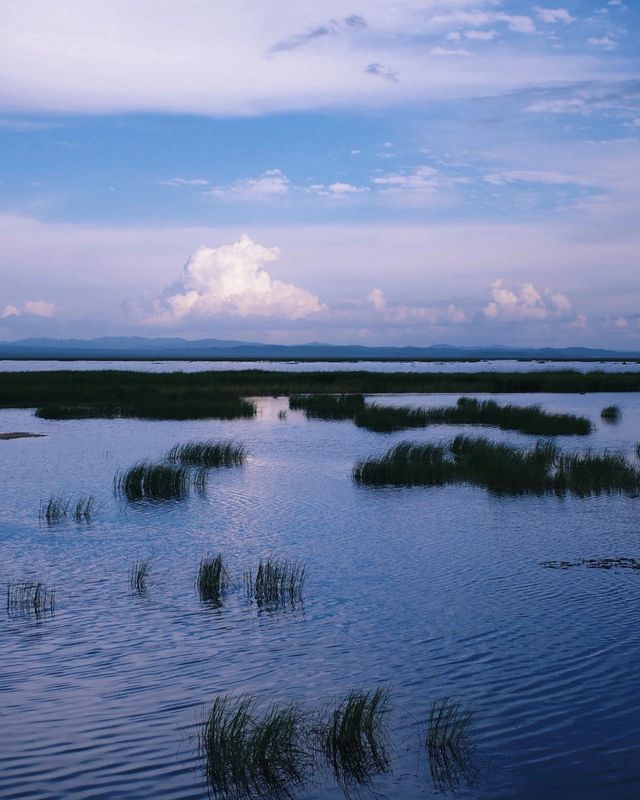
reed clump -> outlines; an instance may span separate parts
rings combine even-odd
[[[46,586],[42,581],[18,581],[9,583],[7,587],[7,614],[12,615],[20,614],[27,615],[34,615],[39,618],[48,614],[53,615],[55,608],[55,589]]]
[[[586,435],[592,432],[593,425],[587,418],[569,414],[551,413],[544,411],[538,406],[500,405],[491,399],[482,401],[471,398],[460,397],[455,406],[426,408],[394,407],[369,404],[355,415],[355,421],[358,426],[377,432],[391,432],[404,429],[426,427],[433,424],[456,425],[468,424],[494,426],[504,430],[513,430],[528,434],[545,436],[566,435]]]
[[[386,720],[390,707],[388,690],[380,686],[371,691],[353,690],[330,710],[316,728],[316,733],[319,737],[321,751],[327,760],[339,785],[343,787],[353,784],[367,784],[373,776],[389,769],[388,739]]]
[[[608,422],[616,422],[620,420],[621,416],[621,410],[619,406],[615,405],[611,405],[602,409],[601,414],[602,419]]]
[[[151,562],[149,558],[137,560],[131,568],[129,574],[129,584],[131,591],[141,596],[147,591],[147,583],[151,570]]]
[[[206,557],[201,560],[196,581],[196,584],[201,600],[216,603],[220,603],[223,594],[228,584],[228,573],[222,554]]]
[[[59,495],[52,495],[46,500],[42,500],[40,504],[39,516],[41,523],[45,523],[48,525],[54,525],[62,522],[66,520],[72,502],[72,498]]]
[[[188,495],[193,483],[193,477],[187,467],[159,462],[141,461],[127,470],[118,472],[114,478],[114,489],[116,493],[129,501],[181,499]]]
[[[293,790],[303,784],[311,764],[306,742],[305,714],[294,704],[280,706],[272,705],[262,712],[252,696],[246,695],[236,698],[226,695],[215,698],[201,730],[198,743],[210,796],[228,798],[244,798],[263,797],[290,798]]]
[[[314,395],[293,395],[289,397],[289,409],[294,410],[303,410],[308,418],[315,418],[327,420],[338,420],[351,419],[365,408],[364,396],[360,394],[316,394]]]
[[[172,462],[177,462],[185,466],[197,466],[209,468],[218,467],[228,467],[242,465],[246,458],[246,451],[243,444],[232,442],[225,442],[205,441],[203,442],[190,442],[182,444],[177,444],[168,452],[167,459]]]
[[[92,519],[95,506],[95,499],[92,495],[80,497],[76,502],[73,509],[73,514],[74,518],[77,523],[90,523]]]
[[[458,483],[466,483],[483,487],[496,494],[575,494],[579,496],[615,493],[634,495],[640,491],[640,471],[619,453],[606,453],[602,455],[564,453],[552,442],[538,442],[533,449],[525,449],[491,441],[483,437],[472,437],[459,435],[447,444],[415,444],[408,442],[399,443],[382,456],[359,460],[354,466],[353,477],[357,482],[372,486],[434,486]]]
[[[269,558],[261,561],[255,574],[251,571],[246,572],[244,578],[247,596],[255,600],[259,605],[272,606],[278,606],[287,604],[294,605],[302,602],[303,589],[306,577],[306,567],[294,561],[274,559]]]
[[[468,710],[462,708],[460,702],[447,698],[433,702],[430,708],[425,742],[432,779],[435,787],[439,791],[457,789],[463,780],[471,784],[475,771],[472,766],[472,759],[474,748],[471,737],[473,722],[473,714]]]

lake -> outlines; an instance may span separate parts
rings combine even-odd
[[[436,796],[423,744],[430,702],[455,697],[474,712],[472,784],[462,783],[451,796],[466,798],[637,798],[640,794],[640,573],[633,570],[545,569],[540,561],[640,555],[640,499],[633,497],[499,497],[469,486],[370,489],[355,484],[350,473],[357,458],[380,453],[398,441],[441,441],[478,428],[439,426],[390,434],[369,433],[348,421],[307,420],[302,412],[287,411],[287,398],[259,398],[256,419],[232,421],[38,420],[30,410],[0,409],[0,431],[47,433],[45,438],[0,441],[0,465],[3,483],[0,511],[0,584],[39,577],[56,588],[56,615],[43,619],[0,613],[0,695],[1,699],[0,796],[4,798],[206,798],[196,740],[199,723],[217,694],[251,692],[266,701],[295,700],[310,708],[344,695],[351,689],[387,684],[391,692],[391,773],[378,775],[365,793],[395,800]],[[125,505],[113,496],[113,475],[142,458],[160,458],[177,442],[208,438],[242,441],[250,455],[245,466],[211,470],[206,492],[181,501]],[[619,450],[635,462],[640,430],[640,395],[499,395],[498,402],[539,403],[547,410],[585,414],[597,424],[588,437],[556,437],[567,449]],[[242,574],[270,555],[304,561],[308,572],[303,605],[264,611],[244,595]],[[92,523],[42,527],[37,519],[40,501],[52,495],[94,494],[98,505]],[[201,603],[194,583],[201,558],[219,551],[228,561],[232,584],[220,608]],[[147,592],[141,597],[129,591],[128,573],[135,560],[150,557],[152,566]],[[338,798],[344,795],[328,774],[319,774],[297,798]],[[376,397],[380,402],[427,406],[455,402],[457,394]],[[481,432],[498,441],[533,444],[534,437],[487,428]],[[623,409],[620,423],[601,422],[599,409],[613,402]],[[442,364],[401,364],[401,369],[442,369]],[[452,372],[489,365],[454,363]],[[179,365],[185,369],[216,368],[199,362]],[[529,363],[498,362],[514,370]]]

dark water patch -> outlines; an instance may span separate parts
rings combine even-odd
[[[600,558],[582,559],[574,561],[561,560],[557,561],[545,561],[541,562],[541,566],[551,569],[558,569],[562,570],[577,567],[586,567],[591,569],[614,570],[623,569],[640,570],[640,559],[628,557],[610,557],[606,558]]]

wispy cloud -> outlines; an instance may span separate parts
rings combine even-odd
[[[391,68],[379,63],[375,62],[367,65],[365,69],[365,73],[380,77],[388,81],[395,83],[399,82],[399,73]]]
[[[193,178],[176,177],[161,181],[159,185],[176,187],[179,186],[204,186],[209,185],[209,181],[201,178]]]
[[[278,53],[290,51],[306,46],[319,39],[337,35],[343,32],[362,29],[367,27],[367,23],[364,17],[357,14],[353,14],[340,20],[331,19],[326,23],[309,29],[300,33],[285,38],[277,42],[269,48],[268,55],[274,55]]]
[[[290,190],[291,184],[287,176],[279,168],[264,171],[259,177],[242,179],[225,186],[216,186],[206,192],[209,196],[242,202],[262,202],[272,200],[286,195]]]
[[[537,15],[543,22],[548,24],[561,23],[567,24],[575,21],[575,17],[572,16],[566,8],[552,8],[536,6],[534,8]]]

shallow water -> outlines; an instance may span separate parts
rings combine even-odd
[[[595,362],[534,360],[530,361],[508,360],[454,361],[312,361],[191,361],[187,360],[171,361],[50,361],[0,360],[0,372],[22,371],[99,370],[121,370],[159,373],[170,372],[233,371],[258,369],[268,371],[303,372],[350,371],[357,370],[380,372],[455,372],[523,372],[553,370],[572,370],[582,372],[596,371],[615,372],[635,372],[640,370],[640,361],[599,361]]]
[[[382,681],[392,688],[393,773],[374,780],[376,795],[393,799],[435,795],[420,738],[431,700],[453,695],[474,709],[477,781],[456,796],[503,798],[636,798],[640,793],[640,675],[636,667],[640,641],[639,573],[632,570],[543,569],[539,561],[640,555],[639,499],[623,497],[571,498],[497,498],[475,487],[368,489],[353,484],[350,474],[355,459],[382,451],[399,440],[439,441],[471,428],[443,427],[381,435],[358,429],[350,422],[308,421],[300,411],[277,419],[287,400],[259,399],[256,420],[168,422],[125,420],[42,421],[26,410],[0,410],[0,431],[47,432],[47,438],[1,441],[0,582],[39,577],[57,588],[57,614],[41,621],[0,613],[0,797],[7,798],[205,798],[194,738],[204,709],[219,692],[253,692],[264,699],[297,699],[309,706]],[[207,493],[181,502],[124,507],[111,495],[114,472],[144,457],[160,457],[176,442],[208,437],[244,441],[251,456],[244,467],[211,471]],[[587,414],[598,426],[590,437],[557,437],[565,448],[621,449],[632,459],[640,430],[640,396],[628,395],[536,395],[534,400],[550,410]],[[308,577],[303,608],[262,613],[242,596],[242,573],[268,554],[306,561]],[[38,526],[39,500],[57,493],[96,495],[99,506],[92,525],[65,524],[49,529]],[[201,557],[219,551],[226,555],[235,584],[220,609],[201,604],[193,584]],[[135,559],[150,556],[153,566],[147,594],[141,598],[129,593],[128,572]],[[386,396],[383,402],[422,405],[454,402],[457,395]],[[342,797],[331,781],[320,781],[299,793],[300,798]],[[601,407],[615,402],[623,408],[622,422],[611,426],[598,419]],[[489,429],[483,432],[503,441],[532,443],[535,438]],[[523,395],[500,395],[500,402],[531,402]]]

